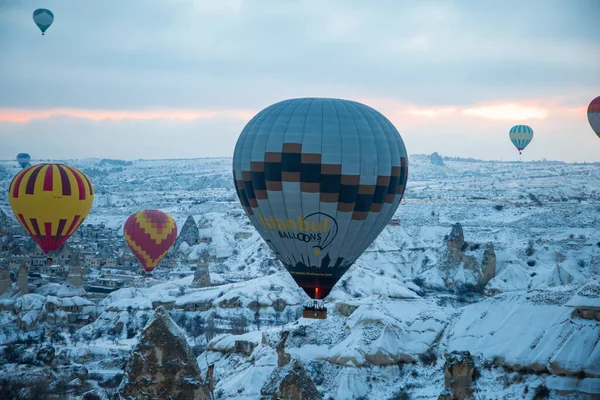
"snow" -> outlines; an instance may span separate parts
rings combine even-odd
[[[600,309],[600,278],[582,287],[569,301],[566,305],[572,307],[587,307]]]
[[[477,354],[487,359],[501,359],[503,364],[514,369],[529,369],[535,371],[557,370],[566,371],[574,376],[580,371],[597,375],[598,364],[596,356],[600,350],[594,348],[600,345],[598,341],[600,330],[598,324],[571,319],[571,309],[547,299],[540,300],[534,296],[523,294],[506,294],[461,308],[460,314],[447,330],[442,342],[448,351],[459,350],[468,350],[473,354]]]
[[[493,278],[489,282],[486,287],[486,290],[491,293],[500,293],[514,291],[520,291],[527,290],[530,285],[531,277],[523,267],[510,264]]]
[[[37,310],[41,310],[45,301],[46,297],[36,294],[26,294],[16,299],[15,304],[15,308],[21,311]]]
[[[61,301],[62,305],[67,307],[74,306],[80,307],[89,306],[94,306],[95,304],[91,301],[87,299],[80,297],[76,296],[74,297],[61,299]]]
[[[166,326],[168,331],[175,337],[183,337],[185,340],[185,335],[183,331],[172,319],[166,311],[162,308],[158,308],[152,315],[143,329],[145,330],[156,322],[160,318]]]
[[[355,290],[353,293],[354,297],[386,296],[392,299],[416,299],[421,298],[415,293],[406,287],[403,283],[388,277],[383,277],[374,273],[356,268],[347,275],[344,279],[351,283]],[[329,298],[336,299],[344,296],[341,288],[338,285],[332,292]]]
[[[474,385],[480,398],[522,398],[527,386],[530,400],[538,384],[567,392],[596,394],[600,393],[600,334],[597,321],[573,317],[573,307],[598,307],[600,260],[598,205],[600,200],[600,164],[470,162],[465,160],[444,160],[445,166],[430,165],[428,156],[411,156],[409,180],[405,197],[395,217],[401,226],[388,225],[325,299],[329,312],[327,320],[298,319],[299,306],[308,298],[278,262],[251,225],[238,202],[231,179],[231,159],[161,160],[136,160],[122,171],[94,178],[97,195],[87,223],[104,223],[122,233],[122,224],[131,213],[142,208],[157,208],[172,214],[180,228],[191,215],[208,243],[184,243],[175,259],[158,267],[153,278],[136,279],[130,286],[111,293],[97,305],[98,320],[77,330],[75,337],[57,349],[66,362],[81,362],[93,373],[109,378],[120,372],[156,304],[163,303],[194,347],[200,350],[209,348],[196,359],[204,372],[210,363],[215,363],[216,392],[226,399],[255,399],[278,363],[275,349],[281,330],[291,330],[285,351],[301,361],[325,398],[391,398],[404,391],[415,399],[436,399],[444,387],[442,371],[445,351],[470,350],[482,375]],[[96,307],[86,300],[85,291],[65,285],[48,284],[25,296],[2,295],[0,344],[40,337],[43,328],[53,328],[46,319],[45,303],[78,305],[88,312]],[[486,243],[492,242],[496,253],[496,276],[487,284],[484,294],[460,294],[448,283],[474,281],[471,271],[461,267],[450,272],[439,269],[446,245],[444,239],[455,222],[461,222],[468,245],[480,245],[481,249],[465,251],[479,263]],[[208,251],[211,288],[190,288],[193,277],[191,266],[204,252]],[[196,320],[202,320],[206,331],[208,317],[213,317],[218,329],[211,341],[201,329],[193,329]],[[231,320],[244,315],[248,322],[245,335],[230,335]],[[99,159],[71,161],[74,167],[107,169]],[[233,352],[239,339],[256,346],[249,357]],[[438,361],[425,366],[420,357],[431,349]],[[198,304],[203,311],[184,311],[191,304]],[[251,237],[235,239],[240,232],[251,232]],[[0,203],[1,208],[10,212],[6,197]],[[8,181],[0,179],[0,189],[7,190]],[[52,317],[63,318],[67,315],[58,310]],[[276,304],[285,306],[284,313],[275,310]],[[259,315],[260,331],[252,319]],[[112,331],[122,327],[114,341]],[[128,329],[137,335],[127,340]],[[483,368],[482,363],[496,363],[490,368]],[[339,314],[355,309],[349,317]],[[12,312],[11,300],[19,313]]]
[[[70,284],[66,283],[61,285],[56,294],[56,296],[61,297],[65,297],[84,296],[86,293],[85,289],[81,287],[74,286]]]
[[[219,335],[211,340],[208,344],[207,348],[211,351],[230,352],[234,352],[236,347],[236,341],[242,341],[250,343],[255,345],[259,345],[263,340],[263,336],[261,332],[257,331],[253,331],[245,334],[239,335],[231,335],[229,334]]]
[[[137,298],[121,299],[117,300],[109,304],[105,309],[108,311],[122,311],[126,310],[130,307],[136,310],[148,310],[153,308],[152,303],[148,298],[144,297],[135,297]]]

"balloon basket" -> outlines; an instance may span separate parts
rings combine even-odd
[[[324,302],[315,301],[304,305],[303,308],[303,318],[318,319],[327,319],[327,309],[323,303]]]

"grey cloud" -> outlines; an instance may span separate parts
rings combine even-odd
[[[55,8],[56,22],[43,39],[32,24],[29,7],[15,6],[0,13],[0,50],[6,55],[0,63],[0,107],[64,107],[130,109],[149,107],[260,108],[283,98],[305,95],[393,97],[426,105],[453,104],[463,105],[510,97],[546,97],[569,93],[600,85],[600,46],[596,40],[600,33],[596,20],[600,15],[600,4],[593,0],[485,1],[467,5],[460,1],[427,1],[415,2],[392,0],[368,2],[354,0],[304,1],[278,1],[196,2],[189,0],[130,0],[126,2],[48,2],[48,8]]]

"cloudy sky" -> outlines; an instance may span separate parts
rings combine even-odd
[[[360,101],[377,109],[391,120],[400,132],[410,154],[436,152],[451,156],[514,160],[520,156],[507,137],[512,124],[529,124],[535,131],[534,140],[524,152],[523,160],[600,161],[600,142],[589,126],[586,116],[587,103],[600,94],[600,7],[599,0],[418,0],[222,0],[26,1],[0,0],[0,159],[12,159],[17,152],[28,151],[34,159],[99,157],[133,159],[144,158],[189,158],[232,155],[239,132],[254,114],[274,102],[293,97],[336,97]],[[43,37],[32,21],[32,11],[40,6],[53,10],[56,20]]]

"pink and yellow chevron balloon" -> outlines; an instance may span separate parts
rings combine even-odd
[[[175,221],[170,215],[158,210],[144,210],[132,214],[127,220],[124,225],[124,237],[129,247],[140,262],[146,272],[152,272],[161,260],[167,253],[174,243],[177,237],[177,227]]]

